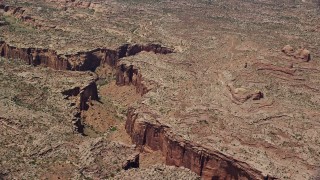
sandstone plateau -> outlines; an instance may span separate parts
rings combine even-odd
[[[320,4],[316,1],[263,0],[259,1],[237,0],[184,0],[180,1],[166,0],[71,0],[6,0],[0,2],[0,132],[0,179],[231,179],[294,179],[298,180],[319,179],[320,173],[320,25]]]

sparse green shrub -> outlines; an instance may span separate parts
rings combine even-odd
[[[115,130],[116,132],[117,128],[113,126],[113,127],[110,128],[110,131],[114,132]]]

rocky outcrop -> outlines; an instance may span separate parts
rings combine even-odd
[[[3,41],[1,42],[0,43],[0,52],[1,57],[4,57],[10,59],[18,59],[23,61],[30,65],[39,66],[37,65],[42,65],[48,67],[50,67],[57,70],[67,70],[70,66],[67,60],[58,55],[57,55],[56,51],[46,49],[32,48],[19,48],[11,46]]]
[[[74,54],[65,55],[59,54],[58,55],[56,51],[48,49],[32,48],[20,48],[12,46],[8,44],[3,41],[0,41],[0,52],[2,57],[10,58],[15,59],[21,59],[28,64],[37,65],[42,65],[56,69],[60,70],[93,71],[99,66],[103,64],[107,64],[116,68],[118,59],[129,56],[135,55],[140,52],[144,51],[157,53],[164,54],[172,53],[174,49],[167,48],[162,46],[158,44],[125,44],[115,49],[99,48],[84,52],[78,52]],[[45,28],[55,28],[55,25],[49,25],[27,14],[26,10],[21,7],[17,7],[4,4],[0,3],[0,8],[4,13],[5,15],[14,17],[28,24],[36,27]],[[74,1],[70,1],[70,3],[80,6],[88,7],[93,4],[89,2]],[[8,22],[3,22],[4,25]]]
[[[89,70],[94,72],[96,68],[103,64],[106,64],[112,67],[115,67],[119,58],[118,57],[118,53],[117,51],[103,48],[98,48],[87,52],[79,52],[75,54],[71,55],[67,55],[65,56],[68,62],[68,70],[81,71],[85,71]]]
[[[95,82],[93,82],[91,83],[80,91],[80,110],[86,110],[88,109],[88,105],[87,102],[93,100],[99,100],[97,88],[97,86]]]
[[[301,49],[296,50],[294,54],[294,56],[295,58],[300,59],[304,61],[310,61],[311,59],[310,51],[304,48],[299,48]]]
[[[21,7],[16,7],[8,5],[2,4],[0,4],[0,9],[2,9],[4,11],[5,15],[12,15],[16,17],[20,17],[24,14],[25,10]]]
[[[1,11],[5,12],[3,13],[4,15],[13,17],[20,20],[22,22],[24,22],[29,25],[39,28],[45,29],[56,28],[56,26],[47,23],[42,19],[38,17],[32,16],[32,15],[27,13],[27,11],[28,9],[20,7],[13,6],[5,4],[0,4],[0,11]]]
[[[12,16],[22,21],[27,22],[27,23],[35,26],[40,27],[42,26],[42,23],[38,21],[34,18],[29,15],[26,14],[26,10],[25,9],[21,7],[17,7],[4,4],[0,4],[0,10],[2,10],[6,16]]]
[[[91,82],[86,86],[82,88],[78,87],[76,87],[63,91],[62,94],[65,95],[65,99],[70,99],[68,98],[73,96],[77,97],[78,95],[78,102],[76,102],[74,103],[78,105],[75,108],[75,113],[74,111],[72,122],[74,131],[79,133],[82,134],[84,133],[84,126],[81,120],[82,117],[81,114],[83,110],[87,110],[89,108],[89,104],[91,100],[99,100],[97,86],[94,80],[93,82]]]
[[[216,179],[220,178],[231,179],[263,179],[264,177],[261,172],[252,168],[247,164],[234,159],[221,153],[180,138],[170,131],[170,128],[164,125],[137,120],[139,115],[135,113],[135,109],[129,109],[126,125],[127,132],[131,135],[133,142],[140,147],[147,146],[154,150],[160,150],[166,159],[167,165],[181,166],[185,167],[197,173],[205,179]],[[103,48],[98,48],[94,50],[86,52],[81,52],[71,55],[58,55],[56,51],[43,49],[29,48],[18,48],[11,46],[4,42],[0,42],[0,48],[1,56],[6,58],[19,59],[36,66],[41,65],[62,70],[73,70],[82,71],[89,70],[93,71],[99,66],[105,64],[117,68],[116,81],[118,85],[125,85],[132,84],[136,86],[137,92],[142,95],[148,92],[148,88],[144,85],[141,73],[131,65],[129,66],[122,64],[118,65],[119,59],[123,57],[134,55],[142,51],[147,51],[164,54],[173,52],[173,50],[157,45],[150,44],[148,45],[124,45],[114,50]],[[93,100],[98,100],[97,88],[95,83],[93,82],[83,88],[73,88],[62,93],[66,96],[79,96],[79,103],[78,110],[74,115],[73,121],[76,131],[83,134],[83,126],[81,122],[81,111],[88,109],[88,101]],[[124,169],[138,166],[137,157],[127,161],[123,165]]]
[[[162,46],[158,44],[154,44],[142,45],[136,44],[134,45],[126,44],[118,48],[119,59],[120,58],[135,55],[140,52],[144,51],[149,52],[153,52],[157,54],[165,54],[172,53],[173,51],[173,50]]]
[[[291,55],[293,55],[294,51],[293,47],[289,45],[287,45],[283,47],[282,52],[290,56]]]
[[[133,108],[129,108],[127,117],[126,130],[131,136],[133,142],[137,144],[141,149],[146,146],[155,151],[161,151],[165,158],[168,165],[181,166],[185,167],[195,172],[205,179],[275,179],[268,176],[266,177],[259,171],[251,167],[247,164],[220,153],[220,152],[201,146],[193,142],[187,141],[177,136],[172,132],[171,132],[169,127],[156,123],[147,122],[140,118]]]
[[[131,84],[135,86],[136,88],[136,93],[143,95],[147,93],[149,90],[143,82],[142,74],[137,70],[139,69],[135,69],[133,65],[128,66],[124,64],[122,64],[117,67],[116,76],[116,84],[120,86],[129,85]]]
[[[294,52],[294,48],[289,45],[287,45],[283,47],[282,52],[286,54],[287,56],[291,56],[297,59],[300,59],[307,62],[311,60],[311,55],[310,51],[305,48],[300,48],[295,51]]]
[[[134,168],[139,168],[139,153],[135,153],[133,154],[129,157],[128,158],[126,161],[126,162],[123,163],[122,168],[122,169],[126,170]]]
[[[115,50],[104,48],[98,48],[90,51],[84,52],[79,52],[75,54],[67,55],[57,54],[57,52],[53,50],[48,49],[32,48],[19,48],[12,46],[8,44],[3,41],[0,41],[0,56],[10,59],[20,59],[28,64],[36,66],[40,65],[53,68],[59,70],[87,71],[95,71],[96,68],[104,64],[108,65],[112,67],[116,67],[118,62],[120,58],[134,55],[140,52],[145,51],[165,54],[174,52],[169,48],[163,47],[160,45],[153,44],[141,45],[129,45],[127,44],[120,47]]]
[[[65,99],[67,99],[71,96],[77,96],[80,92],[80,87],[75,87],[70,89],[69,89],[62,92],[62,94],[66,96]]]
[[[231,84],[227,86],[227,87],[231,94],[232,98],[233,101],[241,104],[249,100],[250,99],[255,100],[259,100],[263,98],[264,97],[263,93],[259,90],[255,90],[251,91],[245,88],[234,88]]]

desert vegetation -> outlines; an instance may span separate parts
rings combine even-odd
[[[145,0],[77,0],[73,1],[55,0],[7,0],[0,3],[0,134],[2,145],[0,149],[0,179],[70,179],[129,179],[133,177],[139,179],[200,179],[317,179],[320,166],[319,121],[320,106],[319,65],[320,20],[319,15],[320,1],[255,1],[245,0],[237,1],[185,0],[181,1]]]

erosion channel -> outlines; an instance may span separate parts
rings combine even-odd
[[[53,50],[48,49],[28,48],[19,48],[11,46],[5,42],[0,42],[0,52],[2,57],[13,60],[19,59],[30,65],[37,66],[45,66],[56,70],[87,71],[96,72],[97,77],[84,88],[73,87],[63,92],[65,98],[79,97],[76,106],[77,111],[74,115],[73,123],[75,131],[83,135],[93,134],[86,129],[90,126],[96,126],[102,130],[108,128],[117,128],[128,133],[132,141],[140,151],[150,150],[160,152],[166,164],[176,166],[183,166],[195,172],[204,179],[274,179],[269,176],[265,176],[259,171],[246,164],[222,153],[202,146],[194,142],[191,142],[180,137],[170,130],[170,127],[159,123],[153,123],[145,121],[137,121],[139,114],[129,105],[150,91],[152,87],[148,87],[144,82],[144,78],[137,67],[131,65],[123,64],[121,60],[122,58],[135,55],[143,51],[148,52],[153,52],[157,54],[165,54],[174,53],[173,49],[167,48],[157,44],[148,44],[144,45],[134,44],[126,44],[116,49],[99,48],[86,52],[79,52],[75,54],[70,54],[62,55]],[[109,74],[110,84],[115,85],[104,90],[108,93],[114,91],[114,94],[121,92],[125,94],[130,91],[131,100],[125,99],[128,106],[125,127],[119,127],[115,124],[102,125],[98,127],[95,123],[93,116],[96,111],[92,110],[97,106],[91,106],[100,100],[97,83],[107,79],[105,74]],[[132,162],[129,161],[123,168],[126,169],[139,167],[139,158],[135,158]],[[98,112],[101,118],[108,119],[109,113]],[[121,133],[117,136],[127,136]],[[84,118],[89,121],[84,123]],[[128,89],[120,89],[123,87]]]

